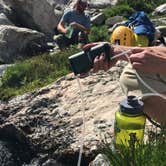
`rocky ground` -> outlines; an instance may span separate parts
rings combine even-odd
[[[61,164],[65,166],[72,166],[76,165],[78,158],[78,154],[81,143],[83,126],[85,126],[83,157],[83,165],[86,166],[95,156],[102,140],[106,137],[108,141],[111,141],[113,134],[114,113],[118,108],[119,102],[125,98],[125,97],[120,88],[118,80],[121,72],[126,63],[119,63],[109,71],[91,75],[83,79],[79,80],[82,89],[83,103],[82,101],[78,82],[72,73],[59,79],[59,80],[48,86],[30,93],[14,98],[7,103],[1,103],[0,108],[0,140],[7,144],[9,149],[9,157],[16,166],[26,163],[30,166],[45,166],[46,162],[50,166],[50,163],[55,163],[59,166]],[[15,156],[12,155],[14,151]],[[16,145],[18,148],[15,149]]]
[[[61,157],[66,155],[69,163],[76,163],[81,140],[82,138],[82,132],[83,122],[85,119],[85,131],[84,146],[85,162],[89,162],[88,160],[92,159],[92,154],[96,151],[101,139],[105,136],[110,137],[113,132],[113,127],[114,113],[118,108],[118,102],[125,98],[119,86],[118,80],[122,67],[116,66],[109,71],[91,75],[88,77],[79,80],[83,91],[83,106],[82,104],[80,90],[76,78],[71,74],[64,77],[53,83],[53,84],[33,92],[14,98],[7,103],[1,103],[0,108],[0,138],[5,138],[5,141],[10,142],[14,139],[20,147],[24,142],[25,150],[30,155],[28,161],[24,161],[25,156],[17,156],[20,158],[20,162],[31,162],[33,166],[31,159],[37,154],[39,163],[47,161],[49,159],[61,160]],[[83,111],[85,111],[85,116],[83,119]],[[19,154],[21,150],[17,152]]]

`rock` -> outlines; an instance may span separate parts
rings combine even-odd
[[[106,20],[105,24],[110,27],[114,26],[114,25],[123,21],[124,20],[122,16],[113,16],[115,17],[111,17]]]
[[[7,17],[4,13],[0,13],[0,25],[13,25],[13,24]]]
[[[158,29],[165,38],[166,36],[166,26],[157,26],[156,29]]]
[[[101,0],[103,1],[99,0],[94,0],[90,2],[90,8],[100,8],[101,9],[102,8],[109,7],[113,5],[116,5],[117,1],[118,0]]]
[[[0,80],[4,72],[7,68],[8,67],[12,66],[13,65],[9,65],[5,64],[6,65],[0,65]]]
[[[101,154],[98,154],[94,160],[93,160],[89,166],[110,166],[110,163],[105,155]]]
[[[14,162],[13,156],[9,148],[8,147],[7,143],[4,141],[0,141],[0,150],[1,148],[0,155],[0,161],[1,165],[5,166],[9,166],[16,165],[15,160]]]
[[[100,13],[91,18],[91,23],[95,25],[102,25],[100,24],[104,23],[105,19],[105,15],[102,13]]]
[[[0,58],[1,62],[5,63],[9,63],[13,61],[16,57],[28,55],[32,55],[35,53],[42,51],[46,48],[45,39],[45,35],[36,31],[29,29],[25,28],[21,28],[13,26],[7,25],[1,25],[0,28]]]
[[[118,72],[114,70],[106,72],[99,72],[98,74],[94,74],[84,79],[80,80],[83,91],[83,105],[81,105],[80,92],[77,81],[73,76],[73,74],[70,74],[62,78],[50,85],[34,92],[26,95],[22,95],[12,99],[8,103],[0,105],[1,119],[2,124],[11,123],[17,128],[21,129],[21,130],[34,145],[38,147],[40,152],[52,154],[52,158],[47,157],[41,161],[45,162],[50,159],[56,158],[58,163],[65,163],[64,157],[59,156],[66,156],[71,163],[71,165],[76,165],[78,158],[78,153],[80,146],[80,141],[82,138],[82,129],[85,119],[85,125],[84,142],[85,150],[83,156],[85,163],[92,161],[92,155],[97,149],[99,143],[104,135],[113,134],[113,127],[114,113],[118,108],[118,102],[122,100],[124,96],[118,84]],[[85,106],[85,117],[83,117],[83,106]],[[117,70],[120,69],[117,65]]]
[[[9,0],[5,0],[5,4],[7,5],[14,10],[17,23],[18,24],[20,24],[20,26],[30,28],[44,33],[47,34],[48,38],[50,37],[51,38],[54,33],[54,30],[58,23],[63,13],[63,8],[59,9],[57,6],[57,4],[62,4],[62,8],[63,6],[64,0],[39,0],[41,1],[33,0]]]
[[[166,14],[166,3],[163,4],[157,7],[153,13],[152,14],[152,15],[165,14]]]
[[[2,13],[8,17],[9,15],[9,18],[12,14],[12,11],[10,7],[6,5],[4,1],[2,0],[0,0],[0,13]]]
[[[28,141],[23,133],[16,128],[15,127],[15,126],[11,124],[7,124],[5,125],[1,125],[0,128],[0,146],[1,150],[0,155],[0,164],[4,166],[18,165],[22,165],[24,163],[29,163],[33,155],[34,156],[34,147],[32,148],[33,145],[29,142]],[[4,155],[5,153],[5,157]]]

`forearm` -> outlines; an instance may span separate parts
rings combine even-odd
[[[78,28],[83,31],[84,31],[89,34],[90,32],[90,28],[86,28],[86,27],[78,23],[77,24],[77,28]]]
[[[57,27],[58,31],[65,34],[67,31],[67,30],[62,23],[59,23]]]
[[[155,46],[151,47],[148,47],[158,52],[164,53],[165,55],[164,56],[166,57],[166,47],[162,46]]]
[[[166,75],[166,53],[160,53],[156,55],[158,56],[160,61],[159,62],[160,64],[158,66],[158,73],[160,74],[162,74]]]
[[[87,28],[79,24],[79,27],[80,29],[88,34],[90,33],[90,28]]]
[[[166,75],[166,47],[160,46],[154,46],[152,47],[146,48],[145,51],[145,55],[150,55],[148,56],[150,57],[149,61],[151,60],[151,65],[154,64],[157,66],[154,66],[156,70],[157,73]],[[151,58],[150,56],[154,56],[152,57]]]

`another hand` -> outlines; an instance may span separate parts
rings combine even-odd
[[[95,60],[94,58],[94,63],[92,71],[95,72],[99,72],[97,71],[102,70],[106,71],[112,67],[113,66],[114,66],[117,61],[118,60],[111,60],[110,62],[106,61],[105,54],[103,53],[100,55],[96,56]],[[83,50],[85,50],[95,46],[102,43],[106,43],[104,42],[94,42],[96,43],[92,43],[86,44],[83,48]]]
[[[133,68],[135,68],[137,70],[142,71],[146,73],[158,73],[162,74],[166,73],[166,57],[165,53],[162,52],[157,49],[156,51],[155,47],[151,47],[147,48],[135,48],[132,52],[134,53],[130,55],[130,60],[132,64]]]
[[[76,22],[72,22],[71,24],[70,22],[70,26],[72,26],[74,28],[78,28],[79,26],[80,25]]]

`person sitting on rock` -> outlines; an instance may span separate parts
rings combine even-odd
[[[65,12],[57,26],[57,30],[61,33],[56,39],[54,37],[55,42],[56,42],[60,49],[62,49],[72,44],[78,44],[78,48],[82,48],[82,46],[88,42],[88,35],[90,32],[90,18],[87,14],[86,16],[85,12],[84,12],[87,6],[88,5],[87,0],[77,0],[75,4],[73,9],[66,12]]]

